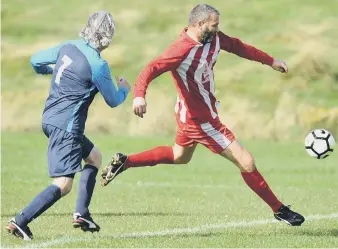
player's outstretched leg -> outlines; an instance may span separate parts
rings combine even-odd
[[[73,220],[72,224],[74,228],[79,228],[85,232],[96,232],[100,231],[100,227],[92,218],[89,211],[89,207],[95,186],[96,182],[96,177],[100,166],[102,162],[102,154],[93,144],[87,137],[85,137],[82,148],[83,153],[83,157],[86,164],[85,164],[81,173],[79,184],[78,193],[75,211],[73,215]]]
[[[101,185],[104,186],[105,186],[111,182],[117,175],[121,173],[126,169],[125,164],[125,163],[128,158],[128,156],[121,153],[116,153],[108,164],[103,170],[101,174]]]
[[[59,177],[53,180],[53,184],[49,185],[46,189],[39,193],[16,217],[11,219],[7,227],[6,228],[7,232],[17,237],[25,240],[29,240],[33,238],[33,235],[28,226],[28,225],[32,220],[37,218],[63,196],[70,192],[72,182],[72,178],[64,177]]]
[[[130,167],[136,167],[153,166],[159,164],[174,164],[174,152],[172,146],[160,146],[150,150],[128,156],[121,153],[116,153],[108,164],[103,170],[101,176],[101,185],[105,186],[109,183],[118,175]]]
[[[221,155],[233,162],[240,170],[243,178],[247,185],[263,200],[270,206],[274,213],[275,218],[288,224],[292,226],[300,226],[305,220],[303,216],[293,211],[287,206],[283,205],[274,194],[270,188],[268,184],[260,173],[255,166],[253,157],[250,153],[235,140],[221,153]]]
[[[129,168],[134,167],[154,166],[158,164],[184,164],[188,163],[191,159],[197,144],[192,144],[188,146],[181,146],[176,143],[173,147],[169,146],[160,146],[147,151],[131,155],[125,155],[121,153],[115,154],[112,159],[108,164],[103,170],[101,176],[101,185],[105,186],[111,182],[115,177],[124,171]]]

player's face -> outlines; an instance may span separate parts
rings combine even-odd
[[[214,35],[218,30],[219,21],[219,17],[216,13],[212,13],[209,18],[209,20],[202,25],[201,30],[201,35],[200,42],[204,44],[210,42],[211,42],[212,38]]]

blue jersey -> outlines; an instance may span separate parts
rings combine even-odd
[[[72,133],[84,133],[85,124],[89,107],[98,91],[102,94],[107,104],[112,108],[117,106],[125,100],[128,94],[128,88],[120,87],[117,92],[112,79],[110,69],[106,61],[101,58],[99,51],[94,48],[83,40],[75,40],[63,43],[56,47],[37,52],[31,58],[31,63],[36,73],[41,74],[53,74],[50,87],[49,95],[46,101],[42,122],[45,124],[49,124]],[[48,64],[55,64],[54,70]]]

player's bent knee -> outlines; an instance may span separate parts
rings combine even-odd
[[[102,163],[102,154],[98,148],[94,146],[90,153],[88,157],[84,160],[86,164],[92,165],[99,169]]]
[[[254,158],[251,156],[246,158],[241,162],[240,161],[240,165],[239,165],[241,172],[245,172],[249,173],[253,172],[256,168]]]
[[[179,145],[175,144],[173,147],[174,160],[174,164],[187,164],[191,161],[196,145],[189,147],[183,147]]]
[[[74,178],[68,177],[63,176],[61,177],[54,178],[53,183],[53,184],[58,186],[59,187],[61,191],[61,195],[64,196],[71,192],[72,189],[73,179]]]
[[[175,158],[177,157],[174,158],[174,163],[177,164],[188,164],[190,162],[191,158],[179,157]]]
[[[175,153],[174,151],[174,163],[177,164],[188,164],[191,160],[192,156],[183,154],[181,153]]]

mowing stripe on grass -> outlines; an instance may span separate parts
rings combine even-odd
[[[163,230],[159,231],[147,232],[141,232],[127,233],[110,236],[97,236],[89,238],[79,237],[75,237],[65,236],[51,241],[34,244],[27,244],[26,248],[27,247],[32,248],[51,247],[49,246],[62,245],[67,243],[80,242],[89,242],[100,238],[109,239],[137,238],[146,237],[172,236],[183,234],[193,234],[206,232],[215,230],[216,229],[222,229],[237,228],[250,227],[278,222],[277,220],[267,219],[265,220],[237,221],[221,224],[212,224],[202,225],[198,227],[186,228],[179,228]],[[321,215],[317,215],[307,216],[305,222],[326,219],[333,219],[338,218],[338,213],[332,213],[334,214]]]
[[[112,184],[130,187],[141,188],[139,187],[150,188],[180,188],[185,189],[190,188],[197,189],[195,188],[210,189],[232,189],[236,188],[237,189],[242,188],[247,190],[248,186],[244,184],[240,185],[226,184],[183,184],[172,182],[156,182],[142,181],[138,181],[134,183],[115,180],[116,181]],[[273,187],[276,189],[284,189],[282,190],[289,189],[296,190],[300,189],[300,188],[292,186],[293,187],[282,186],[284,187]]]

